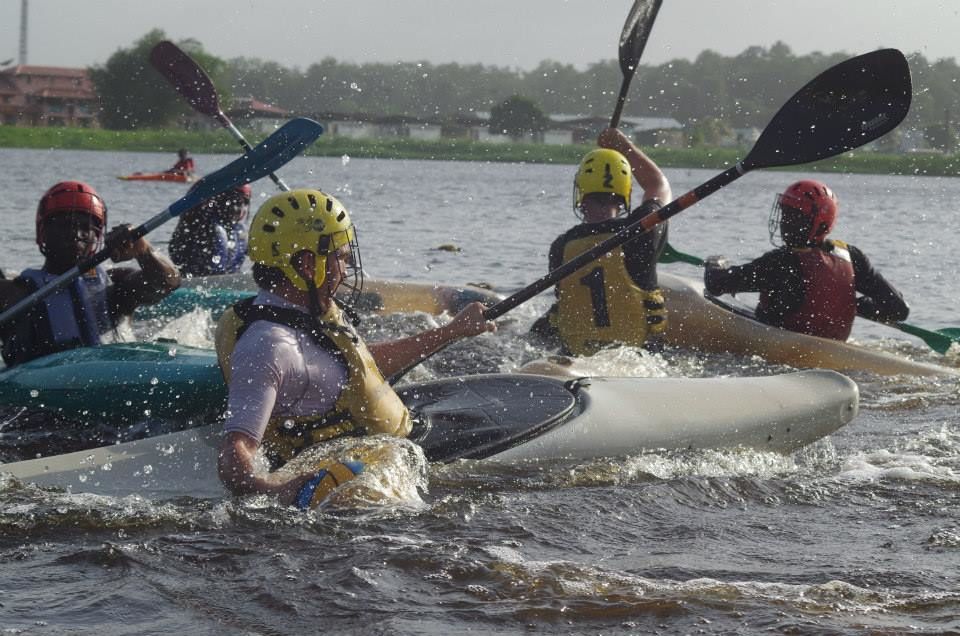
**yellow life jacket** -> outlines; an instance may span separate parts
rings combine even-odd
[[[636,285],[626,268],[622,245],[559,282],[557,311],[550,316],[567,350],[574,355],[590,355],[607,345],[618,343],[642,347],[649,337],[663,334],[666,328],[666,312],[661,289],[645,290]],[[575,238],[563,246],[563,263],[568,261],[612,236],[604,233]]]
[[[218,323],[216,339],[218,358],[225,378],[229,381],[231,355],[236,342],[248,326],[258,320],[266,320],[288,326],[309,335],[320,346],[345,363],[348,371],[348,381],[330,412],[309,416],[273,416],[268,424],[262,443],[264,453],[274,468],[288,461],[306,447],[338,437],[383,434],[406,437],[412,426],[408,410],[381,374],[374,359],[353,328],[344,323],[340,309],[334,305],[321,320],[315,321],[302,312],[265,305],[255,305],[252,298],[236,304],[225,312]]]

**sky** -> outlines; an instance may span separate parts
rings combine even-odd
[[[583,68],[591,63],[617,57],[617,40],[632,0],[166,0],[157,3],[138,0],[29,0],[27,64],[77,67],[103,64],[118,48],[127,48],[152,28],[162,28],[172,40],[195,38],[207,51],[222,58],[253,57],[303,69],[327,56],[354,63],[405,61],[476,63],[528,70],[549,59]],[[919,51],[929,59],[960,57],[960,2],[951,0],[664,0],[641,62],[655,65],[677,58],[694,59],[704,48],[731,56],[752,45],[769,46],[780,39],[797,54],[843,52],[858,54],[880,47],[896,47],[908,54]],[[19,60],[20,0],[0,0],[0,62]]]

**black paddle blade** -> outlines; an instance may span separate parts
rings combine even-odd
[[[907,61],[901,52],[895,49],[883,49],[849,59],[823,72],[796,93],[776,114],[741,165],[744,170],[801,164],[831,157],[861,146],[882,136],[897,126],[908,113],[912,95],[911,77]]]
[[[636,69],[660,7],[662,0],[636,0],[633,5],[624,25],[619,42],[619,62],[623,76],[632,75]]]
[[[220,110],[217,92],[210,78],[200,66],[174,43],[167,41],[161,41],[151,50],[150,59],[151,65],[166,78],[179,94],[185,98],[195,110],[211,117],[218,117]]]

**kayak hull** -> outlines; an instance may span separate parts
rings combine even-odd
[[[665,338],[670,345],[713,353],[729,353],[745,356],[758,356],[770,362],[800,368],[820,368],[846,372],[864,372],[879,375],[956,376],[959,372],[950,368],[914,361],[884,352],[871,350],[854,344],[789,331],[770,326],[720,307],[705,297],[703,283],[667,273],[659,273],[658,278],[668,310],[668,325]]]
[[[193,426],[218,419],[226,404],[226,391],[214,351],[165,342],[126,343],[74,349],[36,359],[0,373],[0,406],[44,411],[55,417],[70,420],[94,420],[120,428],[152,420],[168,423],[175,422],[182,427]]]
[[[174,173],[160,172],[162,173],[135,173],[128,175],[121,175],[116,178],[126,181],[149,181],[160,182],[183,183],[191,183],[196,180],[196,177],[189,175]]]
[[[856,416],[858,405],[857,384],[835,372],[818,370],[755,378],[602,378],[570,379],[520,374],[491,374],[441,380],[405,387],[400,393],[418,421],[409,439],[422,446],[428,460],[446,462],[462,459],[480,459],[496,461],[583,459],[665,449],[747,448],[787,453],[832,433]],[[110,495],[137,494],[158,497],[223,495],[215,470],[221,424],[211,423],[128,442],[0,465],[0,472],[39,485]],[[192,378],[159,399],[178,404],[167,408],[173,418],[200,423],[224,403],[223,382],[213,382],[216,360],[185,346],[172,357],[163,345],[154,345],[159,359],[148,374],[143,372],[146,351],[141,344],[133,350],[142,359],[125,363],[116,356],[102,386],[72,379],[71,391],[106,391],[107,378],[133,377],[138,366],[143,384],[139,394],[132,381],[111,391],[136,404],[150,403],[151,418],[162,406],[150,402],[166,374],[154,368],[169,363],[171,377],[193,365]],[[59,417],[76,408],[73,393],[47,391],[46,404]],[[126,427],[138,415],[129,410],[116,420]],[[53,398],[70,394],[66,404],[56,407]],[[21,383],[29,383],[29,374],[20,374]],[[109,345],[99,349],[122,348],[130,345]],[[69,378],[85,377],[79,370]]]
[[[858,413],[858,387],[852,380],[836,372],[817,370],[756,378],[586,378],[580,396],[580,414],[567,425],[556,427],[525,443],[499,453],[493,458],[503,461],[549,458],[585,458],[615,456],[647,450],[697,450],[741,447],[787,454],[831,434]]]

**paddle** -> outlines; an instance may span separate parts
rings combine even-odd
[[[960,344],[960,328],[946,328],[936,331],[932,331],[902,322],[892,323],[873,321],[883,325],[893,327],[901,331],[915,336],[921,339],[932,349],[941,354],[945,354],[955,342]],[[658,262],[667,263],[681,262],[699,266],[703,266],[706,262],[699,257],[678,251],[669,244],[666,244]]]
[[[746,157],[740,162],[655,212],[647,215],[524,288],[484,311],[484,318],[493,320],[547,289],[592,261],[684,210],[754,169],[803,164],[833,156],[861,146],[889,132],[901,122],[909,110],[912,94],[912,87],[908,64],[902,53],[894,49],[882,49],[846,60],[823,72],[793,95],[775,115]],[[389,377],[392,384],[422,359]]]
[[[622,75],[622,81],[616,105],[611,119],[610,128],[614,128],[618,126],[630,83],[634,75],[646,43],[660,7],[662,0],[636,0],[625,22],[619,41],[619,63]]]
[[[257,146],[227,165],[199,180],[189,192],[162,212],[131,231],[127,236],[132,240],[137,240],[167,221],[232,187],[260,179],[285,164],[298,155],[322,133],[322,126],[317,122],[304,118],[297,118],[288,122]],[[84,260],[43,287],[32,293],[0,314],[0,326],[22,314],[36,303],[69,284],[84,272],[88,271],[109,258],[114,246],[108,246]]]
[[[217,91],[206,72],[187,54],[171,41],[161,41],[152,48],[150,55],[150,62],[155,69],[162,74],[180,95],[184,97],[193,108],[201,113],[214,118],[231,133],[245,151],[250,151],[252,147],[221,109]],[[267,176],[283,191],[289,191],[289,187],[276,175],[271,172]]]
[[[658,260],[660,263],[673,263],[680,262],[698,266],[705,266],[705,261],[699,257],[692,255],[680,252],[667,242],[664,246]]]
[[[894,49],[883,49],[849,59],[823,72],[802,88],[778,111],[748,154],[742,161],[653,213],[649,214],[485,311],[487,319],[494,319],[542,292],[590,262],[684,210],[754,169],[803,164],[837,155],[877,139],[897,126],[909,111],[912,89],[908,64],[902,53]]]

